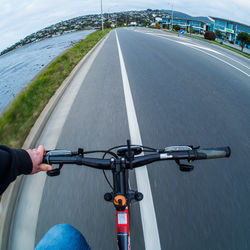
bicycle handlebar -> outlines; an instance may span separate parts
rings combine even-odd
[[[196,149],[189,147],[185,146],[177,147],[169,147],[164,150],[160,150],[156,153],[140,156],[134,157],[133,161],[130,161],[124,157],[121,157],[117,159],[113,158],[109,159],[102,159],[96,158],[84,157],[84,154],[79,154],[76,152],[61,150],[48,151],[43,159],[43,163],[50,164],[72,164],[83,165],[99,169],[112,170],[115,163],[116,164],[124,164],[124,168],[128,169],[132,167],[133,168],[140,167],[152,163],[156,161],[165,160],[173,160],[177,161],[184,160],[192,161],[197,160],[211,159],[229,157],[231,153],[230,147],[211,148],[203,149]]]

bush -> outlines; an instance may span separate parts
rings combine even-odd
[[[109,22],[104,22],[104,29],[112,28],[111,27],[111,23]]]
[[[181,28],[181,26],[179,25],[173,25],[173,28],[175,31],[179,31]]]
[[[221,38],[222,36],[222,34],[220,30],[215,30],[216,37]]]
[[[210,31],[206,31],[204,35],[204,38],[208,40],[215,40],[216,36],[214,32]]]

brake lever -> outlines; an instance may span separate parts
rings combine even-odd
[[[195,150],[199,149],[201,147],[199,146],[194,146],[190,145],[192,146],[188,146]]]
[[[47,171],[47,175],[51,177],[59,176],[60,175],[60,171],[63,166],[63,165],[64,164],[60,163],[58,168],[53,169],[49,171]]]
[[[189,172],[193,170],[194,168],[194,166],[189,164],[184,164],[180,163],[180,160],[175,160],[176,164],[179,166],[179,170],[183,172]]]

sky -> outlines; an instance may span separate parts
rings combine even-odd
[[[100,0],[17,0],[0,0],[0,51],[12,45],[32,33],[58,22],[79,16],[90,14],[96,14],[100,13]],[[158,9],[171,9],[173,4],[174,10],[183,12],[193,16],[214,16],[232,20],[250,25],[250,0],[184,0],[129,0],[103,0],[103,12],[114,12],[131,10]]]

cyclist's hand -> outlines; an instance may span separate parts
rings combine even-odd
[[[40,145],[37,149],[28,149],[27,151],[31,159],[33,164],[33,168],[31,174],[33,174],[37,173],[41,171],[47,171],[52,170],[52,166],[46,164],[42,164],[43,157],[45,153],[45,149],[44,146]]]

